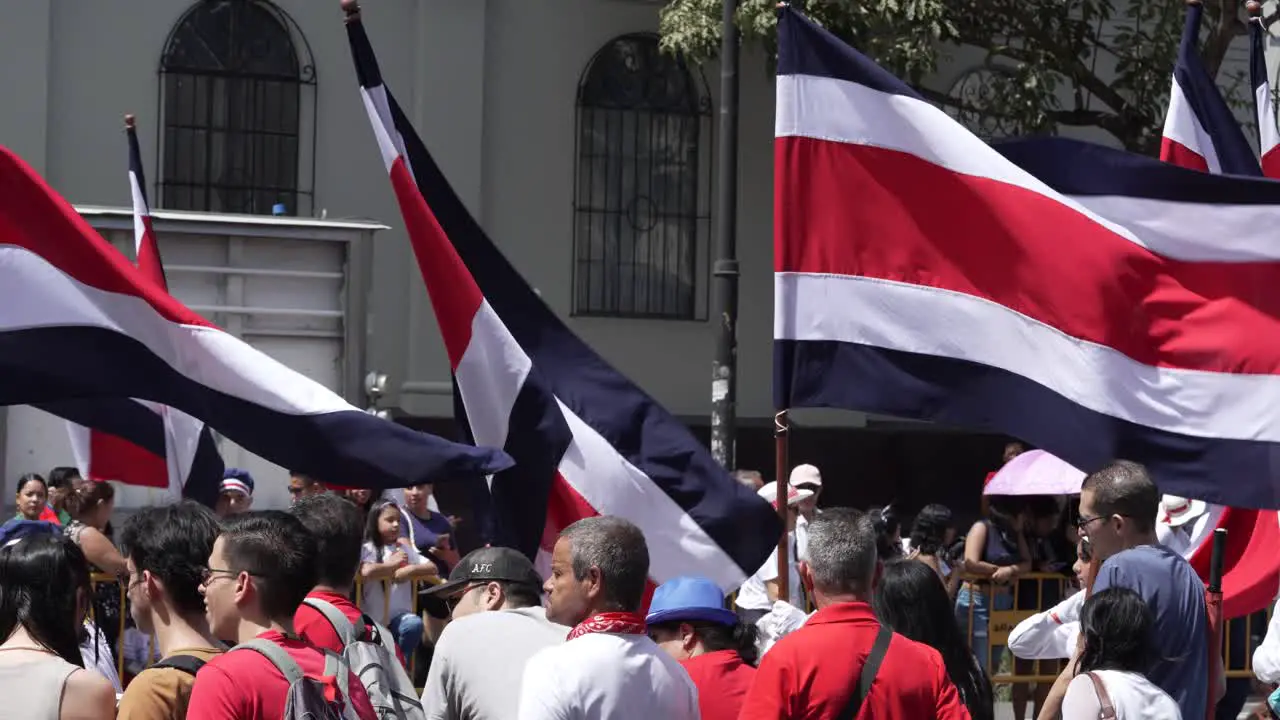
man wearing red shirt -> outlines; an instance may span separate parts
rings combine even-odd
[[[801,628],[781,639],[764,655],[739,716],[740,720],[832,720],[844,716],[853,699],[860,677],[881,628],[868,602],[879,574],[875,530],[865,514],[846,508],[832,508],[815,517],[809,526],[807,557],[802,558],[798,571],[818,610]],[[937,651],[894,633],[859,711],[848,716],[865,719],[896,718],[954,720],[970,719]]]
[[[281,646],[308,677],[326,681],[336,690],[337,684],[324,676],[326,652],[295,636],[293,616],[306,594],[316,583],[317,549],[315,538],[296,517],[276,510],[244,513],[227,519],[212,550],[200,589],[204,596],[210,628],[215,636],[240,644],[258,637]],[[208,662],[198,673],[189,702],[188,720],[274,720],[283,716],[289,686],[287,680],[269,659],[254,650],[232,650]],[[377,720],[364,688],[354,674],[348,674],[348,697],[344,699],[362,720]]]
[[[317,583],[306,598],[322,600],[334,605],[357,628],[364,626],[362,611],[349,599],[360,560],[365,521],[357,506],[333,492],[302,497],[289,510],[317,539]],[[314,645],[341,654],[345,648],[332,625],[318,610],[303,603],[294,614],[294,627],[299,636]]]

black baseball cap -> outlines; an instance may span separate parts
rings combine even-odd
[[[431,596],[446,595],[471,582],[481,582],[498,581],[525,585],[540,590],[544,582],[528,558],[514,549],[503,547],[486,547],[473,551],[461,559],[450,574],[448,581],[425,590],[424,594]]]

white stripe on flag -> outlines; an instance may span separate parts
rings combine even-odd
[[[1174,77],[1162,135],[1167,138],[1198,154],[1205,159],[1210,173],[1216,174],[1221,172],[1221,165],[1210,136],[1203,126],[1185,95],[1184,90]]]

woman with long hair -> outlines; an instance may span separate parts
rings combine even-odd
[[[697,688],[701,719],[706,720],[736,720],[755,674],[757,633],[755,625],[742,622],[735,612],[726,608],[725,599],[718,585],[707,578],[689,576],[669,580],[655,590],[646,620],[647,632],[650,638],[684,667]]]
[[[949,677],[956,687],[973,720],[990,720],[994,717],[992,688],[989,679],[954,621],[951,602],[945,587],[933,569],[915,560],[899,560],[885,564],[882,576],[875,590],[873,607],[878,618],[895,632],[908,638],[934,648],[941,655]]]
[[[41,519],[48,506],[49,489],[46,480],[40,475],[36,473],[28,473],[19,477],[16,484],[15,503],[17,510],[15,517],[32,521],[37,521]]]
[[[81,484],[67,497],[65,506],[73,519],[63,529],[64,534],[79,546],[90,565],[91,572],[118,577],[127,575],[126,562],[108,536],[108,524],[114,509],[114,489],[110,482],[92,481]],[[121,607],[121,588],[118,582],[109,581],[96,583],[92,596],[94,615],[91,632],[101,632],[105,637],[107,646],[111,648],[114,662],[120,637]]]
[[[955,542],[956,528],[951,510],[945,505],[935,503],[927,505],[919,511],[912,525],[909,536],[904,545],[907,559],[916,559],[932,568],[946,584],[949,597],[954,598],[964,571],[964,558],[952,558],[953,562],[948,562],[945,550]]]
[[[1153,621],[1150,609],[1135,591],[1121,587],[1111,587],[1093,594],[1083,603],[1080,622],[1084,643],[1075,672],[1063,699],[1061,716],[1066,720],[1094,720],[1100,717],[1112,717],[1118,720],[1145,718],[1165,720],[1181,720],[1180,708],[1172,697],[1149,680],[1145,675],[1154,659],[1154,648],[1151,637]],[[1114,714],[1101,714],[1108,707]]]
[[[4,698],[6,716],[35,720],[55,720],[113,718],[115,714],[115,694],[112,685],[98,673],[84,669],[79,644],[79,627],[89,605],[89,566],[81,550],[65,536],[42,534],[25,537],[0,549],[0,650],[0,697]]]
[[[964,553],[965,573],[973,579],[963,581],[956,595],[955,619],[966,635],[974,653],[985,670],[992,673],[1000,664],[1003,647],[989,648],[988,631],[990,610],[1013,610],[1014,602],[1011,586],[1018,576],[1031,571],[1032,559],[1024,533],[1025,515],[1022,500],[1009,496],[987,496],[986,517],[974,523],[966,536]]]

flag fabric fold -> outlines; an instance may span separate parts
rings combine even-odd
[[[1264,38],[1266,31],[1261,17],[1251,17],[1249,24],[1250,40],[1250,77],[1253,96],[1256,122],[1258,130],[1260,164],[1264,175],[1270,178],[1280,178],[1280,133],[1277,129],[1277,119],[1266,67]]]
[[[65,418],[75,461],[83,476],[94,481],[112,480],[126,484],[167,490],[171,497],[187,497],[212,507],[216,502],[224,467],[214,436],[201,421],[171,408],[129,398],[103,398],[94,400],[42,404],[41,408]],[[128,153],[128,178],[133,209],[137,266],[147,279],[167,293],[167,284],[146,196],[144,171],[135,127],[131,116],[125,119]]]
[[[126,396],[164,405],[200,419],[241,446],[267,460],[326,481],[364,487],[396,487],[486,474],[510,467],[512,459],[500,450],[456,444],[391,423],[355,408],[335,394],[215,327],[160,289],[89,227],[77,212],[12,152],[0,145],[0,344],[0,405],[56,403]]]
[[[887,72],[792,9],[780,16],[775,155],[775,402],[778,407],[836,407],[1013,434],[1088,472],[1119,456],[1147,464],[1164,492],[1242,508],[1280,508],[1280,426],[1275,421],[1280,391],[1280,249],[1271,230],[1280,220],[1280,184],[1260,179],[1205,174],[1110,148],[1058,138],[1036,138],[988,146]]]
[[[1177,165],[1207,172],[1258,176],[1262,173],[1256,155],[1249,145],[1237,120],[1226,103],[1198,53],[1199,36],[1203,7],[1199,2],[1189,4],[1173,75],[1170,98],[1162,136],[1160,159]]]
[[[453,370],[457,419],[474,441],[503,448],[517,461],[515,467],[492,478],[490,488],[498,543],[513,546],[544,564],[558,531],[577,519],[602,514],[624,517],[642,528],[649,546],[651,582],[658,583],[679,575],[696,574],[711,577],[725,590],[735,589],[767,559],[781,530],[773,509],[733,479],[676,419],[598,356],[565,326],[508,262],[462,205],[384,83],[359,15],[349,12],[347,29],[363,100],[429,294]]]

